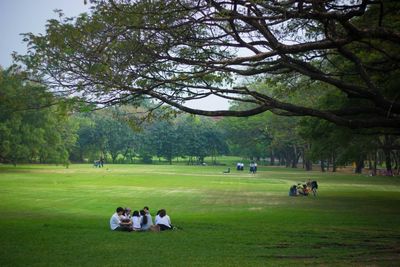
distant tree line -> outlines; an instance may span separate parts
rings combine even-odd
[[[241,118],[225,118],[219,122],[221,128],[225,129],[226,138],[232,152],[236,155],[252,158],[269,158],[270,164],[296,168],[300,166],[310,171],[315,164],[319,164],[321,171],[336,171],[338,166],[354,165],[355,173],[361,173],[363,168],[368,166],[372,175],[377,174],[379,167],[382,174],[390,175],[394,172],[399,173],[400,167],[400,139],[397,130],[391,130],[378,128],[370,129],[352,129],[334,124],[325,120],[311,117],[279,116],[270,112],[267,112],[256,116]],[[306,106],[317,103],[322,109],[331,109],[348,106],[348,99],[342,94],[338,94],[335,89],[321,84],[310,89],[308,82],[295,76],[289,74],[276,78],[264,78],[256,81],[250,86],[255,92],[268,85],[270,95]],[[249,104],[236,102],[230,108],[243,111]]]
[[[189,164],[196,164],[203,163],[205,157],[211,157],[215,159],[218,155],[228,154],[228,147],[222,137],[221,131],[217,129],[215,122],[211,119],[182,115],[172,120],[160,120],[143,123],[140,128],[135,130],[125,121],[121,117],[120,110],[114,108],[86,114],[77,114],[73,116],[73,120],[79,124],[76,143],[71,151],[71,160],[77,162],[83,162],[86,158],[91,160],[101,157],[109,156],[111,163],[132,163],[136,162],[151,163],[154,157],[168,161],[171,165],[174,158],[181,158]]]
[[[377,129],[368,129],[356,130],[338,126],[325,120],[309,117],[292,117],[279,116],[269,112],[250,117],[240,118],[210,118],[174,113],[163,118],[164,111],[154,110],[156,116],[140,118],[141,109],[132,105],[106,108],[90,112],[86,112],[93,109],[73,100],[61,100],[42,85],[27,80],[25,74],[15,67],[0,72],[0,163],[50,163],[67,164],[71,162],[92,162],[102,157],[113,163],[151,163],[154,158],[172,163],[176,159],[192,164],[201,164],[206,157],[211,157],[214,164],[218,155],[234,155],[253,160],[268,159],[269,165],[282,165],[293,168],[302,167],[309,171],[317,163],[322,171],[330,170],[335,171],[338,166],[354,164],[356,172],[361,172],[365,165],[369,166],[372,174],[376,174],[379,167],[384,167],[386,175],[400,170],[400,138],[396,133]],[[256,92],[262,83],[269,83],[270,94],[306,105],[310,102],[319,102],[322,108],[330,108],[347,103],[345,98],[330,88],[322,87],[314,88],[312,93],[306,94],[302,88],[308,84],[304,81],[287,76],[283,79],[262,79],[256,81],[251,85]],[[232,102],[231,110],[242,110],[247,103]],[[290,90],[290,94],[281,93]]]
[[[142,120],[140,125],[132,123],[132,119],[139,110],[132,106],[120,108],[116,107],[108,108],[92,112],[80,112],[81,108],[77,102],[60,101],[42,85],[27,81],[26,76],[16,68],[1,71],[0,80],[0,162],[13,164],[22,163],[52,163],[67,164],[71,162],[91,162],[102,157],[113,163],[129,163],[138,162],[151,163],[154,157],[165,160],[171,163],[176,158],[181,158],[191,164],[199,164],[203,162],[205,157],[212,157],[214,164],[218,155],[228,154],[229,150],[221,132],[213,119],[197,117],[189,115],[180,115],[175,118],[162,119]],[[127,119],[127,114],[134,114]]]

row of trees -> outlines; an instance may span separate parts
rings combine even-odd
[[[173,120],[161,120],[143,123],[139,129],[133,129],[124,119],[121,110],[114,108],[96,112],[89,114],[83,114],[74,115],[74,120],[78,121],[80,126],[77,132],[78,138],[71,155],[72,160],[81,162],[88,158],[95,159],[101,155],[109,155],[113,163],[120,162],[134,163],[135,158],[140,158],[142,162],[150,163],[153,157],[163,158],[171,164],[174,158],[187,158],[189,164],[203,163],[205,157],[211,157],[216,158],[216,156],[228,153],[228,148],[222,137],[222,133],[217,128],[214,121],[210,119],[182,115]]]
[[[219,123],[225,129],[227,140],[235,154],[250,157],[269,157],[272,165],[277,164],[297,168],[301,158],[302,167],[308,170],[312,169],[313,163],[319,162],[322,171],[329,170],[336,171],[337,166],[344,166],[353,164],[357,173],[361,172],[367,161],[372,174],[376,174],[378,167],[385,167],[385,173],[390,174],[394,171],[399,172],[400,166],[400,139],[397,133],[380,129],[361,129],[357,130],[339,126],[333,123],[318,118],[308,117],[278,116],[269,112],[246,118],[226,118]],[[321,108],[330,109],[339,106],[347,106],[348,100],[341,94],[337,94],[334,88],[323,86],[314,86],[311,93],[307,82],[290,75],[283,75],[278,78],[261,79],[251,85],[254,91],[264,87],[263,83],[268,83],[270,89],[268,93],[279,98],[303,105],[317,105]],[[231,109],[242,110],[246,108],[243,103],[236,103]]]
[[[153,157],[163,158],[171,163],[174,158],[187,158],[190,164],[201,163],[205,157],[213,157],[215,162],[216,156],[228,153],[228,147],[214,120],[186,115],[180,115],[173,119],[163,120],[148,120],[142,119],[140,127],[132,123],[130,114],[136,116],[140,113],[138,109],[132,106],[120,108],[110,108],[88,113],[80,110],[89,108],[73,101],[61,101],[44,86],[26,80],[25,74],[16,68],[0,71],[0,162],[18,163],[23,162],[36,163],[60,163],[92,161],[101,157],[109,158],[113,162],[133,162],[135,158],[139,158],[144,162],[151,162]]]
[[[319,119],[307,117],[281,117],[268,112],[253,117],[213,119],[180,114],[172,118],[156,119],[164,113],[158,110],[152,120],[142,118],[140,127],[132,122],[132,118],[138,119],[139,108],[131,106],[109,108],[89,113],[78,112],[80,107],[72,102],[60,102],[58,98],[43,86],[30,82],[25,82],[25,75],[17,69],[10,68],[1,72],[0,81],[0,161],[15,164],[19,162],[59,163],[91,161],[106,156],[114,163],[121,162],[132,163],[138,158],[143,162],[151,162],[154,156],[172,163],[173,158],[186,158],[189,164],[203,163],[205,157],[210,156],[215,160],[216,156],[226,154],[238,155],[250,159],[269,158],[271,165],[284,165],[288,167],[298,167],[300,159],[304,168],[311,171],[313,163],[320,162],[322,172],[331,167],[334,172],[338,166],[356,163],[356,172],[361,172],[366,161],[375,174],[378,166],[385,165],[389,174],[393,169],[400,170],[400,139],[397,135],[385,134],[371,130],[353,130]],[[315,93],[306,97],[301,79],[295,81],[287,79],[255,81],[252,85],[256,91],[265,81],[273,85],[270,94],[279,95],[283,88],[288,88],[296,84],[290,95],[280,96],[305,104],[316,101],[328,108],[333,102],[335,106],[343,100],[341,96],[333,96],[332,91],[325,88],[314,89]],[[231,110],[242,110],[244,103],[232,103]]]

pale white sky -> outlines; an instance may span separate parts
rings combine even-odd
[[[40,33],[44,33],[46,21],[50,19],[58,18],[58,15],[53,11],[56,9],[62,9],[66,16],[76,16],[81,13],[85,12],[89,10],[89,5],[84,5],[84,0],[0,0],[0,65],[4,68],[9,67],[12,63],[11,53],[15,51],[22,54],[26,53],[26,46],[22,41],[21,33],[31,32],[36,34]]]
[[[46,21],[50,19],[57,19],[58,15],[53,11],[60,8],[67,17],[74,17],[81,13],[89,11],[90,5],[84,5],[84,0],[0,0],[0,66],[7,69],[12,63],[12,59],[11,55],[13,51],[23,54],[27,51],[25,43],[22,42],[23,37],[19,34],[31,32],[35,34],[44,33],[45,29]],[[229,105],[227,100],[216,97],[208,97],[208,98],[189,104],[190,107],[208,110],[215,110],[228,109]]]

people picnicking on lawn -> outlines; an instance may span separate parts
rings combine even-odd
[[[311,179],[308,179],[308,180],[305,184],[299,183],[296,185],[291,186],[289,190],[289,196],[307,196],[312,193],[315,198],[317,195],[318,184],[316,180],[311,181]]]
[[[176,227],[172,226],[170,218],[167,214],[165,209],[159,210],[155,218],[154,224],[148,207],[144,207],[141,211],[135,210],[131,215],[131,208],[126,208],[118,207],[115,212],[112,216],[110,220],[110,226],[111,230],[122,231],[126,231],[130,232],[133,231],[137,232],[148,231],[152,231],[156,232],[176,229]]]

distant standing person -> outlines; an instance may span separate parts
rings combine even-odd
[[[250,173],[254,173],[252,174],[256,173],[254,171],[255,165],[254,167],[254,162],[251,162],[250,165]]]
[[[255,174],[257,171],[257,164],[255,161],[254,163],[253,170]]]
[[[124,212],[124,210],[122,207],[118,207],[116,210],[116,211],[112,216],[110,220],[110,226],[111,230],[116,231],[132,231],[132,224],[129,222],[123,222],[121,221],[121,217]]]
[[[318,184],[317,181],[313,180],[311,183],[311,189],[315,198],[317,195]]]
[[[103,157],[100,157],[100,166],[103,167],[104,165],[104,161]]]

